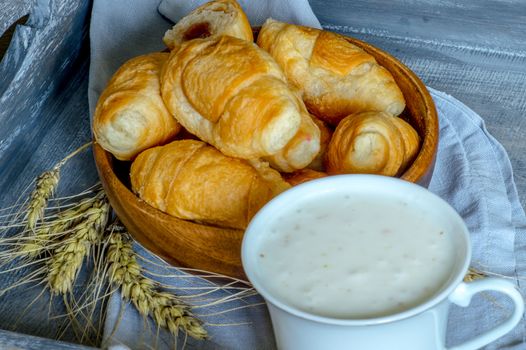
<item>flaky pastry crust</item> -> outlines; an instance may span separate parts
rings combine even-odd
[[[168,48],[172,50],[184,42],[196,38],[204,38],[217,35],[227,35],[252,42],[254,40],[252,29],[246,15],[239,4],[234,0],[216,0],[203,4],[178,21],[173,27],[164,34],[163,41]]]
[[[267,202],[276,195],[290,187],[282,178],[279,173],[260,161],[249,161],[225,156],[215,148],[197,140],[178,140],[164,146],[151,148],[141,153],[132,164],[130,174],[132,189],[139,197],[152,206],[162,211],[179,218],[224,227],[244,229],[255,213]]]
[[[173,138],[180,130],[180,125],[173,117],[165,106],[160,94],[160,71],[162,66],[166,61],[169,55],[165,53],[152,53],[133,58],[120,67],[111,79],[99,98],[93,118],[93,131],[96,141],[105,149],[121,160],[129,160],[134,158],[139,152],[150,147],[163,144]]]
[[[299,26],[268,19],[262,27],[257,40],[258,45],[268,51],[284,71],[289,81],[293,86],[301,91],[303,99],[310,112],[326,122],[336,126],[340,120],[350,114],[366,111],[384,111],[397,116],[405,109],[405,101],[402,93],[389,71],[379,65],[373,57],[338,34],[307,27]]]

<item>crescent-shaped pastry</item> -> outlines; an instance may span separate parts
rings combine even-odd
[[[267,50],[283,69],[289,81],[293,86],[301,91],[303,99],[309,111],[321,119],[335,126],[342,119],[350,114],[366,111],[384,111],[396,116],[400,114],[405,108],[405,101],[402,93],[391,75],[386,69],[379,65],[373,57],[338,34],[307,27],[299,26],[268,19],[262,27],[257,40],[258,45]]]
[[[180,130],[180,126],[165,106],[160,93],[160,74],[161,68],[168,58],[169,54],[165,53],[153,53],[133,58],[121,66],[113,76],[99,98],[94,115],[92,128],[96,141],[105,149],[121,160],[129,160],[134,158],[138,153],[147,148],[165,143],[173,138]]]
[[[196,39],[183,43],[178,51],[173,51],[163,71],[162,80],[162,96],[169,110],[186,129],[204,141],[214,146],[226,155],[246,159],[259,158],[273,155],[281,151],[297,133],[300,127],[303,112],[298,104],[302,103],[290,89],[281,70],[268,53],[258,47],[254,43],[228,36],[203,39]]]
[[[408,167],[418,154],[420,142],[420,138],[417,132],[409,123],[404,120],[400,118],[393,118],[391,119],[398,129],[404,143],[404,159],[401,167],[403,172]]]
[[[419,143],[419,137],[415,130],[409,132],[410,125],[398,118],[383,112],[365,112],[348,116],[341,121],[337,127],[328,146],[325,161],[326,169],[329,174],[350,173],[365,173],[391,176],[400,175],[418,151]]]
[[[240,5],[234,0],[217,0],[203,4],[195,9],[175,24],[172,29],[168,30],[163,37],[163,41],[168,48],[172,50],[184,42],[196,38],[204,38],[216,35],[227,35],[253,42],[253,33],[249,22]]]
[[[284,174],[284,178],[291,186],[295,186],[305,182],[321,178],[328,176],[328,174],[323,172],[316,171],[311,169],[305,168],[306,169],[301,169],[288,174]]]
[[[322,122],[311,116],[306,109],[302,101],[298,97],[298,107],[301,112],[301,123],[298,131],[285,147],[276,154],[263,159],[269,162],[272,167],[282,172],[291,172],[295,170],[302,169],[315,162],[319,155],[321,150],[321,142],[322,132],[320,126]]]
[[[273,197],[290,187],[281,177],[279,173],[261,162],[255,161],[250,162],[225,156],[215,148],[196,140],[179,140],[166,145],[149,149],[141,153],[132,164],[130,174],[132,189],[139,197],[152,206],[177,218],[196,221],[206,224],[233,228],[244,229],[250,220],[261,207]]]
[[[307,167],[311,169],[315,170],[319,172],[324,172],[325,170],[323,164],[328,145],[332,137],[333,131],[327,124],[316,117],[312,115],[311,116],[313,120],[318,127],[320,131],[320,149],[318,155],[314,159]]]

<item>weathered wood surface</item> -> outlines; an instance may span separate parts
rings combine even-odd
[[[485,119],[488,129],[507,149],[515,172],[515,176],[522,204],[526,205],[526,92],[526,2],[517,0],[499,1],[400,0],[392,1],[338,0],[310,0],[313,10],[325,26],[368,41],[393,54],[415,71],[426,84],[450,94],[462,101]],[[90,138],[87,98],[87,81],[89,60],[88,33],[89,0],[0,0],[0,34],[24,14],[31,13],[27,24],[17,28],[8,54],[0,64],[0,207],[6,207],[14,201],[33,178]],[[49,305],[47,297],[30,307],[30,311],[17,324],[17,332],[51,338],[56,337],[60,322],[48,320]],[[92,184],[97,178],[90,154],[83,154],[64,169],[60,193],[75,192]],[[25,288],[0,297],[0,329],[12,329],[14,322],[38,291]],[[0,331],[0,348],[45,349],[78,348],[54,342],[15,342],[25,336]],[[16,280],[20,273],[0,274],[0,286],[6,286]],[[67,331],[63,339],[75,342],[75,335]],[[52,303],[56,314],[60,313],[59,302]]]
[[[29,13],[33,3],[33,1],[29,0],[0,0],[0,33],[4,33],[8,28],[20,18]]]
[[[90,132],[87,101],[87,80],[89,60],[88,31],[90,2],[84,0],[62,1],[44,0],[26,1],[0,0],[0,34],[21,17],[29,13],[29,18],[24,26],[18,26],[13,34],[10,46],[0,65],[0,209],[12,204],[35,177],[52,166],[70,152],[90,139]],[[49,319],[66,313],[58,297],[51,302],[46,293],[27,309],[33,299],[40,293],[40,288],[32,288],[28,285],[11,291],[0,298],[0,329],[34,335],[46,338],[61,338],[68,341],[75,341],[75,335],[70,328],[61,335],[65,317]],[[65,166],[58,194],[73,193],[94,183],[97,179],[96,171],[92,165],[92,155],[86,152]],[[0,332],[0,349],[68,349],[74,346],[31,338],[29,342],[22,341],[23,337],[9,332]],[[10,286],[30,269],[0,275],[0,288]],[[89,338],[84,343],[91,343]]]

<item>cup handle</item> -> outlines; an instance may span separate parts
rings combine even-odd
[[[449,349],[450,350],[471,350],[478,349],[488,344],[501,337],[513,329],[521,320],[524,310],[524,301],[521,294],[513,284],[506,280],[495,278],[487,278],[468,283],[461,283],[448,298],[451,302],[462,307],[466,307],[470,304],[472,296],[483,291],[495,291],[503,293],[510,297],[514,304],[514,310],[511,316],[506,320],[494,328],[464,343]]]

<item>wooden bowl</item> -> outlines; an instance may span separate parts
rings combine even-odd
[[[170,216],[150,206],[133,194],[129,185],[129,167],[114,159],[112,155],[101,148],[98,144],[94,142],[94,157],[101,181],[113,208],[120,219],[135,239],[145,247],[170,263],[175,265],[210,271],[239,278],[246,278],[241,265],[240,252],[243,230],[219,228],[195,223]],[[417,76],[408,68],[390,55],[371,45],[353,38],[347,38],[348,41],[360,47],[375,57],[378,62],[392,73],[406,99],[406,108],[401,117],[408,121],[418,132],[422,141],[420,150],[415,160],[400,178],[428,187],[434,167],[438,140],[438,119],[433,101],[427,89]]]

